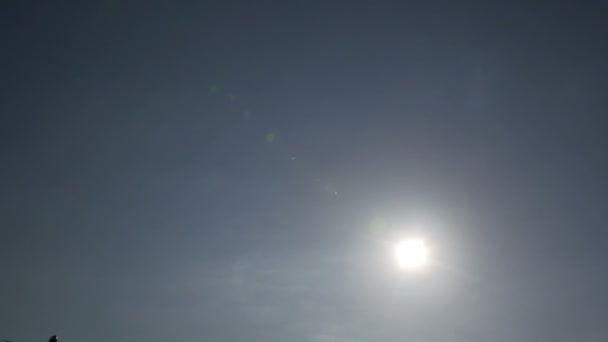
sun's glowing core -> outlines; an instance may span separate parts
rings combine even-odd
[[[399,242],[395,247],[395,254],[399,267],[406,269],[418,269],[422,268],[428,264],[429,254],[428,248],[423,240],[419,239],[410,239]]]

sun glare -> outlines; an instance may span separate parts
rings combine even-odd
[[[399,267],[405,269],[419,269],[424,267],[428,264],[429,252],[424,240],[418,239],[410,239],[399,242],[395,247],[395,254],[397,261]]]

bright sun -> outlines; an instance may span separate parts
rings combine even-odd
[[[400,242],[395,247],[395,254],[399,267],[406,269],[420,269],[427,265],[429,257],[429,252],[424,240],[418,239],[409,239]]]

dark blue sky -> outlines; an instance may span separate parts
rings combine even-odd
[[[0,337],[18,342],[40,341],[55,333],[65,342],[224,341],[380,342],[405,340],[470,342],[603,341],[608,340],[608,234],[606,227],[608,184],[608,45],[604,7],[599,2],[387,1],[352,2],[270,1],[102,1],[20,1],[1,4],[0,187]],[[387,245],[410,233],[415,225],[433,247],[433,266],[422,275],[396,273]]]

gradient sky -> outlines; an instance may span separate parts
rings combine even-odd
[[[469,342],[608,341],[608,231],[606,227],[608,211],[608,44],[604,6],[584,1],[367,1],[105,1],[4,1],[0,6],[1,69],[0,126],[0,338],[21,342],[42,341],[56,333],[62,342],[248,341],[335,342],[431,341]],[[389,245],[408,233],[424,236],[432,247],[433,264],[422,274],[396,272]]]

